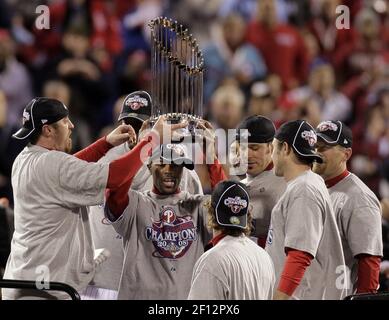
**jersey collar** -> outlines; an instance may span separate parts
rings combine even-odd
[[[205,247],[205,251],[206,251],[212,248],[225,237],[228,235],[222,233],[216,236],[212,239],[209,242]]]
[[[347,169],[339,175],[333,178],[326,180],[325,183],[328,189],[332,187],[342,180],[350,174],[350,173]]]

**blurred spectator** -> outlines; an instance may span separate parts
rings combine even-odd
[[[308,85],[303,87],[292,90],[288,94],[296,101],[301,103],[309,99],[315,101],[319,106],[321,115],[320,116],[321,120],[339,120],[347,123],[351,118],[351,104],[348,98],[343,94],[336,90],[335,85],[335,73],[333,67],[329,64],[323,64],[323,63],[314,67],[310,73]]]
[[[353,134],[355,142],[353,145],[353,155],[351,159],[351,163],[352,171],[360,177],[380,199],[379,184],[380,186],[380,168],[382,165],[382,159],[379,152],[379,146],[381,139],[385,133],[386,127],[382,111],[378,106],[370,110],[366,118],[366,124],[360,123],[353,127]]]
[[[120,65],[117,69],[118,85],[118,95],[126,94],[129,92],[140,90],[144,90],[148,91],[150,86],[151,78],[149,55],[145,52],[141,50],[136,50],[127,56],[125,60],[124,65]]]
[[[115,83],[109,78],[109,74],[100,69],[96,62],[90,54],[90,41],[87,34],[81,29],[68,29],[63,36],[63,48],[60,55],[47,66],[47,71],[45,72],[47,79],[57,78],[62,80],[70,87],[72,94],[72,103],[73,112],[76,113],[83,119],[91,125],[93,129],[98,131],[101,111],[108,102],[109,98],[113,93]]]
[[[257,0],[225,0],[221,2],[218,14],[219,16],[224,18],[234,13],[240,15],[246,21],[250,21],[254,18],[256,10],[257,10]]]
[[[228,84],[218,88],[212,96],[211,101],[211,118],[214,124],[215,129],[220,128],[226,130],[231,129],[235,129],[240,122],[244,114],[243,112],[244,110],[245,99],[243,93],[239,88],[232,84]]]
[[[264,77],[266,73],[266,67],[261,56],[253,46],[245,42],[246,25],[241,16],[233,14],[225,18],[222,23],[222,30],[215,28],[214,42],[209,46],[204,49],[205,67],[205,72],[204,93],[205,103],[207,103],[213,92],[222,82],[227,77],[235,77],[242,89],[247,89],[253,80],[260,79]]]
[[[378,92],[389,83],[389,64],[382,61],[380,59],[373,61],[371,68],[370,68],[361,74],[350,78],[340,90],[351,100],[354,107],[354,120],[356,123],[365,121],[365,116],[370,106],[374,105]]]
[[[309,25],[309,28],[313,34],[317,39],[321,55],[322,55],[332,63],[333,63],[336,68],[340,66],[341,63],[337,57],[339,49],[345,44],[350,45],[354,44],[355,36],[352,29],[336,29],[336,17],[337,19],[336,7],[342,4],[342,0],[323,0],[313,2],[312,6],[317,6],[314,16]]]
[[[291,25],[279,23],[277,19],[275,4],[274,0],[259,0],[257,19],[249,24],[247,35],[248,41],[258,48],[264,57],[266,65],[271,73],[275,73],[281,77],[284,88],[294,88],[304,82],[306,78],[308,66],[308,53],[303,40],[298,31]]]
[[[62,102],[68,107],[69,111],[69,116],[71,120],[75,127],[72,131],[72,140],[73,144],[72,151],[76,152],[86,147],[92,143],[90,129],[87,122],[81,118],[78,112],[73,108],[72,101],[71,93],[70,89],[67,84],[62,81],[56,80],[52,80],[45,83],[43,87],[42,95],[45,97],[52,98],[56,99]]]
[[[223,4],[224,0],[171,0],[165,2],[167,6],[165,15],[173,18],[186,27],[195,35],[201,46],[203,49],[210,41],[210,31],[214,25],[219,25],[218,17],[218,13],[221,5]]]
[[[163,9],[161,0],[136,0],[136,4],[133,9],[124,16],[123,20],[124,34],[124,38],[125,50],[130,53],[135,50],[142,49],[140,50],[149,51],[150,47],[150,30],[148,26],[149,22],[156,17],[161,16]]]
[[[20,117],[23,109],[32,97],[32,91],[30,78],[27,70],[25,66],[16,60],[14,52],[15,47],[8,31],[4,29],[0,29],[0,88],[6,96],[8,108],[7,113],[7,123],[11,126],[20,126]]]
[[[352,42],[344,42],[336,56],[335,67],[344,65],[346,68],[346,76],[349,77],[361,74],[361,73],[369,71],[376,64],[389,63],[389,52],[383,36],[384,32],[381,28],[381,24],[378,16],[372,9],[365,8],[357,14],[355,21],[356,39]]]
[[[0,90],[0,195],[4,196],[11,200],[11,205],[13,202],[11,180],[11,173],[13,161],[20,152],[24,146],[24,144],[18,140],[12,138],[12,134],[18,130],[18,126],[12,126],[7,120],[7,102],[5,94]]]

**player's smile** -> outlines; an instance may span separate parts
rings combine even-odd
[[[175,188],[177,184],[177,179],[172,177],[166,177],[162,179],[162,181],[165,187],[166,188],[168,189]]]

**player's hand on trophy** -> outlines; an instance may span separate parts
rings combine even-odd
[[[203,147],[203,151],[206,158],[206,164],[211,164],[213,163],[216,156],[215,148],[216,138],[215,132],[211,123],[205,120],[202,119],[197,122],[197,126],[196,131],[203,140],[202,139]]]
[[[185,128],[188,126],[188,122],[184,121],[180,123],[174,124],[168,124],[166,115],[162,115],[160,116],[159,116],[152,129],[153,132],[159,135],[160,143],[163,143],[164,134],[170,135],[171,138],[172,136],[176,130]]]
[[[109,143],[113,146],[117,146],[125,142],[130,142],[128,143],[132,144],[136,143],[136,135],[135,131],[131,125],[121,124],[123,125],[120,125],[107,135],[106,140]]]

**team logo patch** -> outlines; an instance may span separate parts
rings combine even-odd
[[[318,126],[318,131],[323,132],[321,131],[326,131],[330,130],[333,131],[337,131],[338,129],[338,125],[330,121],[322,121]]]
[[[302,132],[301,135],[302,138],[308,141],[309,145],[312,147],[316,144],[317,140],[317,137],[314,131],[312,130],[308,131],[306,130]]]
[[[160,213],[160,220],[156,221],[153,221],[152,226],[146,228],[145,235],[146,239],[152,242],[156,250],[153,254],[154,257],[174,259],[182,258],[188,250],[193,242],[197,240],[197,231],[192,219],[190,216],[178,217],[177,216],[173,208],[169,207],[165,207]]]
[[[224,200],[224,204],[231,209],[231,211],[235,214],[239,213],[241,210],[247,207],[247,201],[245,200],[243,200],[239,197],[231,198],[233,197],[229,197]]]
[[[148,106],[148,100],[139,96],[135,96],[130,98],[125,102],[125,105],[130,107],[133,110],[137,110],[142,107]]]

